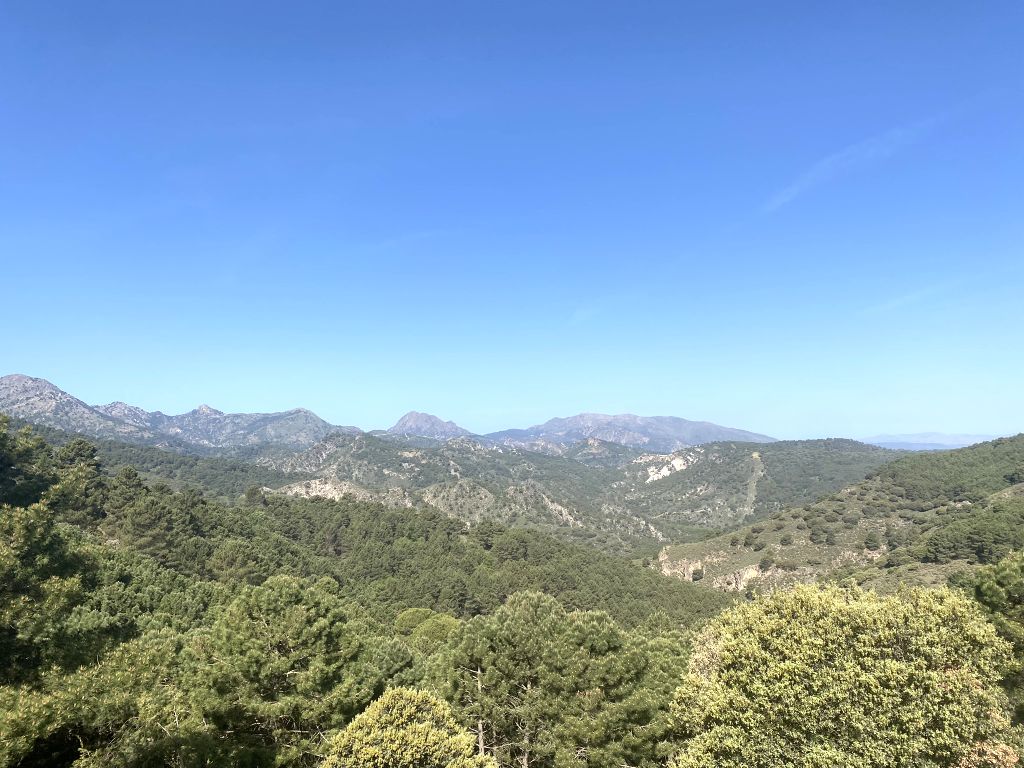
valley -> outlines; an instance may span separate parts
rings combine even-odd
[[[178,465],[203,459],[219,462],[224,472],[248,479],[268,493],[378,502],[392,508],[432,508],[468,524],[488,520],[511,526],[537,527],[618,552],[655,553],[663,544],[704,538],[714,531],[758,519],[787,506],[806,503],[855,482],[899,453],[849,440],[776,441],[765,436],[682,419],[584,416],[555,420],[536,428],[479,436],[428,414],[410,412],[390,429],[364,432],[353,427],[335,428],[303,408],[276,414],[227,414],[206,407],[172,418],[121,404],[91,407],[44,380],[21,376],[0,377],[0,410],[34,425],[147,449],[167,449],[167,458],[142,453],[136,462],[179,483],[189,480]],[[665,453],[651,452],[650,446],[684,446]],[[237,491],[238,480],[226,480],[224,485]],[[745,440],[720,440],[724,434]]]

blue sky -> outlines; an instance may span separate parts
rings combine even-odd
[[[118,399],[174,413],[208,402],[224,410],[277,410],[303,405],[338,423],[385,427],[408,409],[428,410],[482,432],[583,411],[676,415],[791,437],[926,431],[1010,433],[1024,430],[1024,6],[1018,2],[704,2],[42,3],[17,1],[0,4],[0,262],[5,314],[0,370],[42,376],[92,403]]]

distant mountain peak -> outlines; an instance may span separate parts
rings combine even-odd
[[[27,375],[14,373],[0,377],[0,386],[12,388],[16,387],[24,389],[30,388],[39,390],[60,391],[57,387],[47,380],[42,378],[32,377]]]
[[[550,453],[551,446],[566,446],[591,438],[652,452],[668,453],[691,445],[721,441],[754,442],[774,442],[773,437],[705,422],[665,416],[644,417],[631,414],[615,414],[580,413],[574,416],[554,418],[524,430],[507,430],[486,436],[505,445],[520,445]]]
[[[452,421],[445,421],[431,414],[414,411],[410,411],[400,418],[397,423],[387,430],[388,434],[424,437],[442,440],[471,435],[472,433],[459,426]]]
[[[190,413],[197,415],[209,417],[215,417],[224,416],[225,413],[206,404],[202,404]]]

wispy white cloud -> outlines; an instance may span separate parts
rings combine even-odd
[[[887,158],[904,148],[920,140],[940,118],[931,118],[911,124],[897,127],[848,146],[819,160],[791,183],[774,193],[761,208],[764,213],[772,213],[784,207],[809,191],[840,176],[851,169],[866,163]]]

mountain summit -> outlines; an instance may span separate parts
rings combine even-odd
[[[387,430],[389,434],[421,437],[442,440],[471,435],[472,433],[451,421],[445,421],[433,415],[414,411],[410,411],[400,418],[397,423]]]

